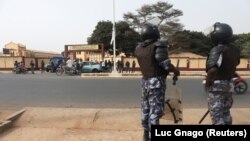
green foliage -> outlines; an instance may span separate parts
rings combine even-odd
[[[117,38],[116,38],[118,50],[121,52],[123,52],[128,56],[133,55],[134,51],[135,48],[137,44],[140,39],[140,37],[138,33],[131,28],[129,26],[125,21],[121,21],[116,24]]]
[[[127,55],[133,55],[134,49],[136,46],[140,38],[138,33],[131,28],[129,26],[126,22],[122,21],[116,23],[116,45],[117,53],[122,52],[123,52]],[[113,47],[110,43],[112,36],[112,30],[113,24],[109,21],[101,21],[103,22],[99,22],[96,27],[91,36],[91,37],[88,38],[88,43],[90,44],[94,44],[103,43],[105,48],[105,51],[109,52],[111,55],[113,52]]]
[[[249,41],[245,43],[241,46],[241,51],[242,57],[250,58],[250,41]]]
[[[250,33],[246,33],[248,34],[239,34],[234,36],[235,43],[241,48],[241,55],[242,57],[246,57],[249,58],[250,56]]]
[[[112,26],[113,26],[112,22],[108,21],[101,21],[99,22],[98,22],[95,28],[95,29],[92,34],[91,37],[89,37],[87,41],[88,41],[88,44],[97,44],[102,43],[104,46],[106,51],[107,50],[111,48],[111,47],[110,43],[112,35]]]
[[[178,17],[183,15],[182,10],[173,9],[173,5],[166,2],[158,2],[155,4],[142,6],[141,8],[137,10],[137,13],[131,13],[131,12],[124,14],[125,21],[121,21],[116,24],[116,47],[118,52],[125,52],[125,54],[129,56],[132,55],[137,44],[140,40],[139,34],[135,31],[138,31],[143,23],[147,22],[157,17],[159,21],[158,20],[158,25],[163,39],[167,39],[167,41],[170,47],[170,52],[174,52],[179,53],[183,51],[189,51],[206,57],[213,45],[209,37],[205,36],[202,32],[198,32],[183,30],[183,26],[178,21]],[[113,52],[113,46],[110,45],[112,34],[112,30],[113,24],[109,21],[100,21],[96,26],[92,34],[88,39],[88,44],[98,44],[100,43],[104,44],[105,50],[112,54]],[[234,39],[236,44],[240,46],[243,57],[250,57],[250,33],[246,34],[234,35],[233,39]]]
[[[159,26],[161,33],[163,36],[164,37],[168,37],[168,35],[171,35],[175,33],[176,32],[181,31],[183,27],[179,22],[178,17],[183,15],[182,11],[177,9],[173,9],[173,5],[167,2],[158,2],[155,4],[149,5],[145,5],[138,9],[136,14],[129,12],[125,14],[124,13],[124,18],[127,23],[133,28],[136,30],[140,29],[140,28],[144,23],[148,22],[153,19],[158,19],[157,25]]]
[[[209,37],[205,36],[202,32],[190,32],[190,39],[191,43],[190,48],[192,51],[192,52],[203,56],[207,56],[210,50],[213,46],[213,45]]]
[[[171,45],[170,51],[173,52],[179,53],[183,51],[189,51],[206,57],[209,51],[212,47],[213,46],[211,40],[201,32],[197,32],[185,30],[183,31],[177,32],[169,38],[169,42],[171,42],[170,47]]]

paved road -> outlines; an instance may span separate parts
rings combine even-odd
[[[34,74],[36,75],[28,74],[24,75],[4,74],[0,74],[0,107],[23,107],[27,106],[48,107],[72,107],[95,108],[129,108],[140,107],[140,96],[141,92],[140,85],[140,78],[83,78],[76,76],[63,76],[59,77],[54,74]],[[180,78],[178,85],[182,88],[184,108],[197,108],[206,107],[206,97],[201,82],[201,78]],[[244,95],[235,95],[234,107],[245,108],[250,106],[250,90]],[[168,79],[169,84],[173,82]],[[247,79],[247,80],[250,85],[250,79]]]

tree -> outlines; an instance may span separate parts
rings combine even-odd
[[[239,46],[241,50],[241,56],[244,57],[248,57],[249,59],[250,55],[250,33],[246,33],[248,34],[240,34],[236,35],[233,37],[235,41],[236,44],[239,45]]]
[[[125,21],[121,21],[117,23],[116,24],[116,48],[118,52],[117,54],[121,52],[123,52],[127,55],[133,55],[134,49],[136,46],[140,38],[138,33],[131,28],[129,26]],[[105,51],[111,54],[113,54],[113,47],[110,43],[112,36],[112,29],[113,25],[112,22],[108,21],[102,21],[97,23],[97,25],[91,36],[91,37],[88,38],[88,43],[91,44],[96,44],[103,43],[105,48]]]
[[[95,28],[95,29],[92,34],[87,40],[88,44],[97,44],[102,43],[104,46],[105,51],[109,50],[111,48],[110,43],[112,35],[112,24],[113,26],[112,22],[108,21],[101,21],[99,22],[98,22]]]
[[[190,43],[191,41],[190,48],[191,52],[204,56],[207,56],[209,52],[213,46],[213,44],[211,40],[208,36],[206,36],[201,32],[191,32],[189,33]]]
[[[247,42],[243,44],[242,43],[241,50],[241,56],[243,57],[250,58],[250,41]]]
[[[177,17],[181,16],[183,15],[182,11],[175,9],[173,9],[173,5],[168,3],[169,2],[158,2],[155,4],[149,5],[145,5],[141,7],[141,8],[137,10],[137,14],[131,13],[131,12],[124,14],[124,18],[127,23],[133,28],[136,30],[139,30],[143,23],[149,22],[153,20],[157,21],[157,25],[159,26],[161,33],[164,36],[162,37],[167,37],[172,35],[177,32],[182,30],[183,26],[179,23],[177,22],[179,21]]]
[[[133,55],[134,54],[134,50],[136,46],[140,39],[140,36],[136,31],[129,27],[129,24],[124,21],[121,21],[116,24],[116,36],[117,48],[120,52],[124,52],[126,55],[127,56]]]
[[[213,46],[211,41],[209,37],[205,36],[202,32],[197,32],[185,30],[184,31],[180,31],[175,33],[172,37],[175,37],[173,38],[168,39],[171,40],[173,44],[170,44],[171,47],[170,50],[172,52],[178,53],[182,51],[189,51],[203,56],[207,56],[208,53],[212,46]]]

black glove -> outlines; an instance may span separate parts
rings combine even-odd
[[[174,75],[173,78],[173,85],[176,85],[176,81],[178,80],[178,76]]]
[[[179,69],[176,69],[174,72],[175,77],[176,76],[180,76],[180,72]]]
[[[214,82],[208,79],[206,79],[205,90],[207,91],[212,85],[213,83]]]
[[[176,85],[176,81],[178,80],[178,75],[179,77],[180,73],[179,69],[175,68],[174,72],[173,81],[173,85]]]

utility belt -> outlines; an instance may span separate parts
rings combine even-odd
[[[212,85],[209,89],[209,92],[224,92],[228,93],[229,92],[233,92],[234,88],[233,82],[232,81],[224,80],[215,80]]]
[[[231,83],[231,81],[225,80],[214,80],[213,83],[216,84],[223,83],[224,84]]]
[[[162,76],[154,77],[147,78],[143,77],[142,80],[142,87],[145,89],[150,89],[161,88],[166,86],[166,75]]]

